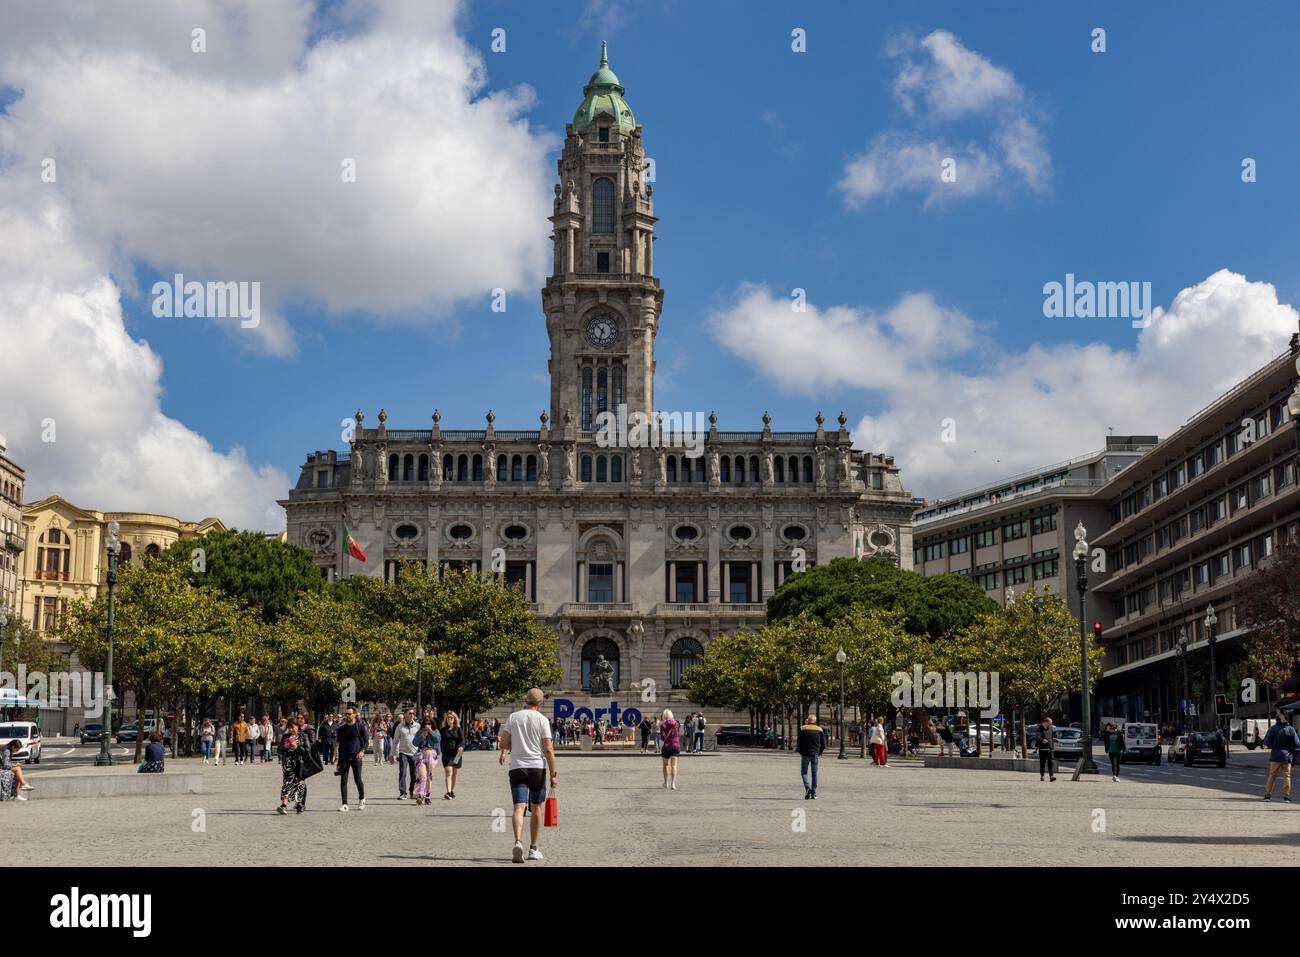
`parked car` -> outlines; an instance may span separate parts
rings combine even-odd
[[[1160,735],[1159,726],[1153,723],[1133,722],[1124,722],[1123,729],[1125,741],[1124,761],[1139,759],[1158,766],[1161,762]]]
[[[1188,735],[1178,735],[1176,738],[1172,739],[1168,747],[1167,760],[1171,763],[1178,763],[1183,761],[1185,754],[1188,739]]]
[[[1188,736],[1184,759],[1185,766],[1190,767],[1199,762],[1206,763],[1213,761],[1219,768],[1226,767],[1227,747],[1225,737],[1215,732],[1194,732]]]
[[[1081,729],[1071,727],[1069,728],[1058,728],[1054,730],[1056,753],[1060,755],[1068,754],[1081,755],[1083,750],[1083,734]]]
[[[719,727],[715,734],[716,741],[719,746],[726,745],[757,745],[762,744],[761,735],[752,734],[749,725],[726,725]]]
[[[118,743],[135,742],[139,731],[139,725],[137,721],[120,726],[115,737]],[[155,720],[146,720],[144,730],[144,734],[146,738],[158,727]],[[164,744],[171,745],[170,727],[163,726],[162,731]]]
[[[33,721],[8,721],[0,725],[0,748],[8,747],[10,742],[16,740],[20,742],[21,748],[13,757],[17,760],[24,760],[27,764],[40,763],[42,748],[42,737],[39,728]]]
[[[83,726],[79,734],[81,744],[101,741],[103,733],[103,728],[102,724],[95,723]]]

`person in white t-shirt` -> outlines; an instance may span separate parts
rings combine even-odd
[[[547,793],[545,771],[549,768],[551,788],[556,786],[557,776],[551,724],[540,712],[545,696],[539,688],[533,688],[525,695],[525,708],[512,713],[501,733],[499,764],[504,766],[509,754],[509,776],[513,805],[513,829],[515,838],[512,854],[513,863],[522,863],[525,859],[522,843],[524,809],[531,804],[531,844],[527,860],[543,860],[538,844],[542,823],[542,809]]]

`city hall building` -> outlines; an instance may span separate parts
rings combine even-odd
[[[491,411],[480,428],[445,429],[436,410],[429,428],[389,428],[382,409],[372,425],[359,410],[350,449],[311,453],[286,501],[287,540],[310,549],[324,577],[393,576],[401,560],[499,574],[509,586],[523,590],[540,621],[557,632],[563,676],[554,693],[585,701],[590,664],[601,654],[613,665],[615,691],[626,703],[653,678],[659,704],[689,705],[679,688],[684,669],[701,660],[714,637],[765,623],[765,601],[794,569],[842,557],[884,556],[910,568],[912,500],[891,457],[855,449],[843,413],[829,429],[820,412],[804,431],[776,431],[760,406],[762,430],[723,431],[712,414],[685,422],[654,412],[655,348],[666,298],[652,256],[656,218],[643,136],[604,53],[565,136],[550,219],[553,271],[540,294],[550,345],[550,405],[533,429],[497,429]],[[365,564],[348,556],[342,533],[346,523],[368,558]]]

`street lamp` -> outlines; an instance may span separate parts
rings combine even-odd
[[[1176,654],[1182,666],[1183,688],[1183,698],[1180,710],[1180,722],[1183,734],[1187,733],[1187,709],[1190,705],[1188,666],[1187,656],[1189,641],[1185,626],[1183,626],[1176,644]]]
[[[1217,710],[1214,697],[1217,691],[1217,676],[1215,654],[1215,650],[1217,631],[1217,616],[1211,603],[1207,607],[1207,612],[1204,621],[1207,631],[1210,662],[1210,695],[1209,699],[1216,729],[1219,725]]]
[[[8,618],[8,609],[4,604],[0,603],[0,673],[3,673],[3,655],[5,636],[5,628]]]
[[[1088,637],[1086,627],[1087,560],[1089,555],[1089,547],[1086,540],[1087,530],[1080,520],[1074,532],[1076,543],[1073,553],[1076,565],[1076,581],[1079,598],[1079,612],[1082,690],[1081,699],[1083,718],[1083,749],[1082,772],[1087,773],[1099,773],[1092,754],[1092,736],[1091,707],[1088,670]]]
[[[419,720],[423,722],[422,701],[422,667],[425,654],[425,648],[421,645],[417,647],[415,654],[417,662],[417,706],[416,713]]]
[[[838,760],[846,760],[844,715],[845,711],[845,663],[848,657],[842,647],[836,652],[836,659],[839,664],[840,672],[840,708],[839,749]]]
[[[107,627],[107,649],[105,669],[105,698],[101,710],[101,747],[99,756],[95,760],[95,766],[111,766],[110,741],[112,730],[113,672],[113,647],[114,595],[117,578],[117,560],[120,549],[118,534],[120,527],[118,521],[114,520],[109,523],[107,540],[108,560],[107,582],[108,588]]]

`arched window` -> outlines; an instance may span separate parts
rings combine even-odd
[[[607,472],[607,460],[605,456],[601,455],[596,457],[596,482],[606,482],[608,477]]]
[[[603,177],[596,179],[593,183],[593,225],[592,230],[594,234],[610,235],[614,234],[614,184],[612,180]]]
[[[581,414],[582,418],[581,427],[585,430],[592,430],[592,404],[593,372],[590,367],[585,367],[582,373],[582,407]]]
[[[526,482],[537,482],[537,459],[535,455],[528,455],[526,461]]]
[[[688,668],[703,664],[704,651],[700,642],[693,638],[686,637],[679,639],[673,643],[670,653],[670,665],[671,687],[676,688],[682,687],[682,680],[685,672]]]
[[[394,453],[389,456],[388,467],[388,481],[396,481],[398,478],[399,464],[399,459],[398,455]]]
[[[680,460],[680,472],[679,477],[681,482],[688,483],[692,481],[692,469],[691,460],[687,457],[683,455]]]
[[[789,481],[792,483],[799,483],[799,462],[797,456],[790,456],[789,461]]]
[[[521,456],[517,454],[512,456],[511,461],[511,481],[523,481],[523,460]]]
[[[751,456],[749,460],[750,473],[749,478],[750,482],[757,484],[760,480],[759,465],[759,461],[757,456]]]
[[[583,690],[590,690],[590,675],[591,665],[596,661],[598,656],[603,656],[612,667],[612,689],[618,691],[620,684],[620,654],[618,645],[611,640],[601,637],[590,640],[584,644],[581,656],[581,686]]]
[[[161,550],[157,543],[151,543],[146,546],[145,553],[147,559],[155,559],[160,556]]]
[[[452,481],[454,478],[454,457],[449,453],[444,455],[443,460],[443,473],[442,477],[444,481]]]
[[[592,457],[589,455],[583,455],[581,459],[580,474],[580,480],[584,482],[592,482]]]
[[[415,477],[414,472],[414,459],[413,455],[408,453],[404,456],[403,463],[403,481],[413,481]]]
[[[426,454],[421,454],[418,459],[418,480],[422,482],[427,482],[429,478],[429,456]]]
[[[498,457],[497,463],[496,480],[499,482],[504,482],[508,480],[508,457],[503,454]]]
[[[59,528],[51,528],[37,540],[45,547],[38,548],[36,569],[38,578],[53,580],[69,580],[71,536],[64,535]]]
[[[667,481],[671,483],[677,481],[677,465],[675,456],[667,456],[666,461],[666,475]]]
[[[743,484],[745,480],[745,461],[743,456],[736,456],[734,462],[734,480],[736,484]]]
[[[119,564],[131,562],[132,557],[132,551],[131,546],[127,543],[121,542],[118,560]]]
[[[782,484],[785,480],[784,476],[785,472],[784,465],[784,459],[778,455],[774,459],[774,481]]]
[[[813,461],[811,456],[805,456],[803,459],[803,482],[810,484],[813,482]]]
[[[483,457],[479,454],[474,454],[472,462],[472,480],[476,482],[482,482],[484,479],[484,468]]]
[[[695,481],[702,483],[706,482],[705,467],[705,461],[703,455],[695,459]]]
[[[602,413],[608,411],[608,374],[606,369],[602,368],[597,372],[596,379],[596,414]]]
[[[724,456],[720,460],[720,481],[724,483],[729,483],[731,479],[730,457]]]
[[[457,481],[468,481],[469,477],[468,468],[468,458],[466,454],[461,454],[458,460]]]
[[[613,455],[610,460],[610,478],[611,482],[622,482],[622,457],[619,455]]]
[[[619,412],[619,407],[624,404],[624,391],[623,370],[621,366],[615,366],[612,372],[612,408],[615,412]]]

